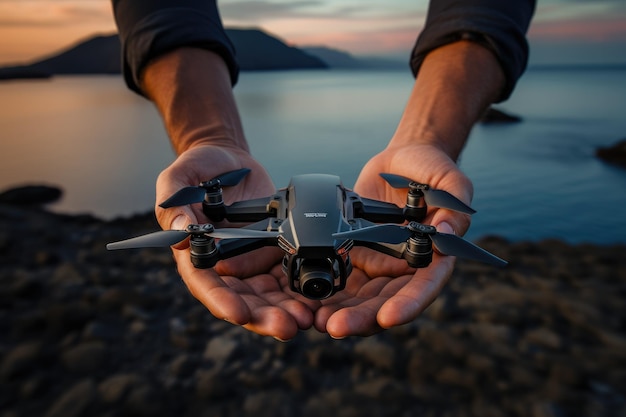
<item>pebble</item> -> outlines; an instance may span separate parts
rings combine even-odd
[[[91,373],[101,368],[104,364],[107,358],[108,352],[107,346],[101,342],[91,341],[93,342],[85,342],[80,344],[65,351],[62,355],[62,361],[68,371],[86,374]]]
[[[96,395],[96,387],[95,382],[91,379],[83,379],[78,382],[61,395],[51,406],[49,410],[45,413],[45,417],[80,417],[86,409],[93,403]]]

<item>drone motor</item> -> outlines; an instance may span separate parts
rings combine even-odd
[[[218,222],[224,220],[226,216],[226,211],[223,196],[223,192],[219,178],[199,184],[203,188],[207,191],[206,192],[202,205],[203,211],[206,216],[214,222]]]
[[[201,234],[194,230],[193,227],[199,228],[203,226],[211,226],[211,230],[213,230],[212,225],[189,225],[187,229],[192,231],[190,238],[190,255],[191,261],[195,268],[202,269],[213,268],[219,259],[219,256],[214,237],[205,234]]]
[[[411,182],[407,196],[406,205],[403,210],[404,218],[410,221],[421,221],[425,218],[427,211],[427,206],[424,197],[424,193],[422,190],[427,186]]]

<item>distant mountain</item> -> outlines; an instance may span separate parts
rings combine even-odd
[[[292,69],[315,69],[328,68],[327,64],[315,56],[309,54],[298,48],[289,46],[277,38],[257,29],[226,29],[227,34],[231,40],[235,47],[238,62],[242,71],[251,70],[269,70]]]
[[[374,57],[356,57],[347,52],[323,46],[309,46],[300,48],[309,54],[319,58],[332,68],[357,69],[408,69],[408,54],[406,60],[398,60]]]
[[[121,50],[119,38],[115,35],[95,36],[79,43],[59,53],[32,63],[33,64],[0,68],[0,79],[43,77],[53,75],[88,74],[115,74],[120,72],[121,66],[120,62]],[[288,46],[280,40],[258,29],[227,29],[228,34],[236,48],[238,61],[242,71],[253,70],[315,69],[328,68],[327,64],[320,59],[297,48]]]

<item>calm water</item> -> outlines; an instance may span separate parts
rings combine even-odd
[[[577,242],[613,243],[626,241],[626,171],[599,162],[592,156],[596,147],[609,145],[626,136],[626,70],[549,71],[529,70],[520,82],[514,96],[500,107],[524,117],[523,124],[475,127],[460,164],[474,181],[476,210],[469,238],[495,233],[514,240],[555,237]],[[149,210],[153,206],[155,177],[174,157],[153,105],[127,91],[120,77],[61,77],[51,80],[0,83],[0,188],[29,183],[61,184],[66,192],[63,200],[52,208],[65,212],[88,212],[107,218]],[[340,175],[346,186],[353,186],[362,165],[385,146],[394,131],[413,81],[407,72],[297,71],[265,73],[244,73],[235,90],[247,135],[255,155],[268,169],[278,187],[286,185],[291,175],[310,172],[325,172]]]

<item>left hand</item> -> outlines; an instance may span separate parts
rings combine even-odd
[[[323,306],[316,312],[315,326],[318,330],[328,332],[332,337],[341,338],[352,335],[366,336],[412,321],[432,302],[442,289],[452,273],[455,258],[434,253],[432,263],[426,268],[417,269],[409,267],[405,260],[391,257],[366,248],[355,247],[351,252],[354,272],[348,277],[346,289],[321,302]],[[406,204],[406,190],[393,189],[378,175],[383,172],[398,174],[435,188],[446,190],[467,204],[471,201],[473,190],[471,182],[458,168],[454,161],[441,150],[431,145],[406,145],[399,147],[390,147],[374,157],[364,167],[353,189],[363,197],[392,202],[401,207]],[[469,229],[470,216],[449,210],[430,207],[423,223],[433,225],[441,232],[461,236]]]

